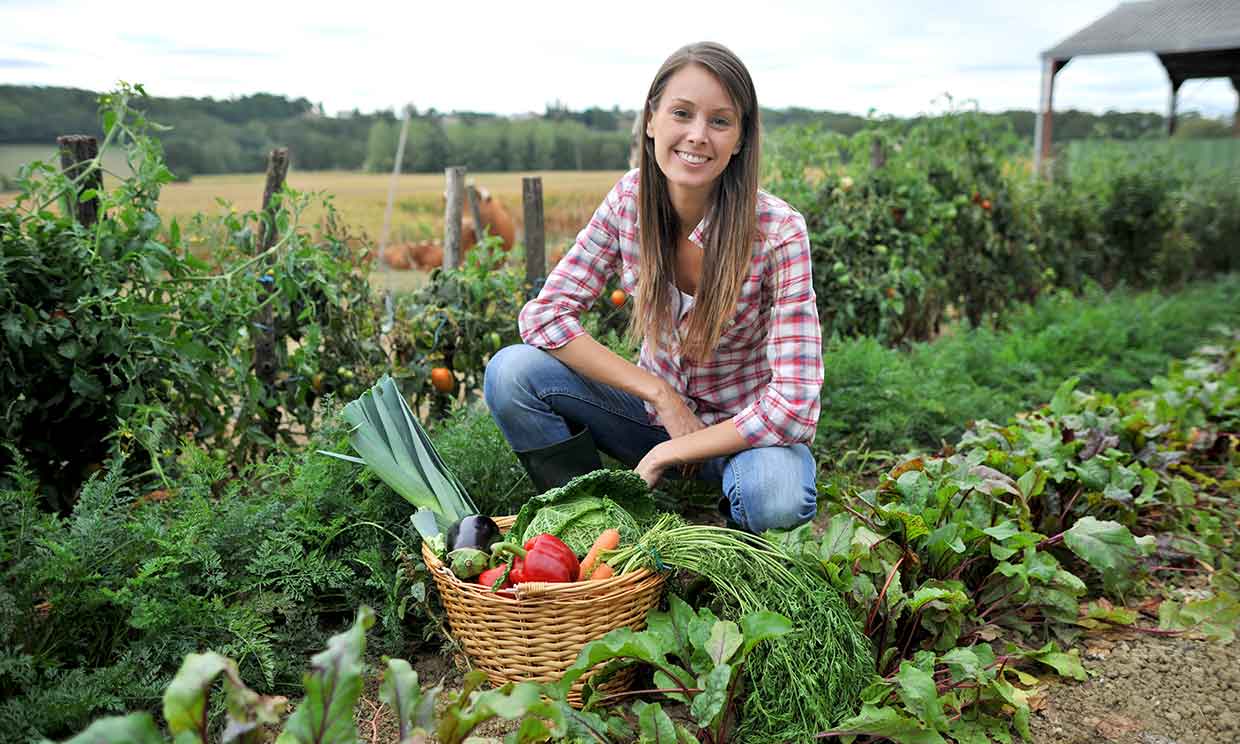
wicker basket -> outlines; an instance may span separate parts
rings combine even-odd
[[[575,662],[583,646],[614,629],[627,626],[636,630],[644,629],[646,613],[658,604],[665,582],[664,576],[644,569],[607,579],[568,583],[529,582],[497,593],[476,583],[462,581],[424,544],[421,551],[443,601],[452,635],[477,667],[486,672],[492,685],[523,681],[554,682]],[[610,693],[625,690],[631,686],[635,671],[631,666],[612,677],[599,688]],[[569,693],[569,702],[577,706],[587,674],[576,682]],[[505,533],[515,520],[513,516],[496,518],[496,522]]]

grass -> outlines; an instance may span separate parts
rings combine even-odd
[[[1169,359],[1183,358],[1200,345],[1218,339],[1218,326],[1240,327],[1240,274],[1191,285],[1173,293],[1118,291],[1107,295],[1098,290],[1080,298],[1057,294],[1010,315],[1006,329],[970,328],[904,352],[883,347],[870,338],[836,343],[826,350],[822,410],[815,447],[822,463],[835,463],[846,450],[866,449],[898,453],[914,450],[933,450],[959,436],[970,421],[984,419],[1002,423],[1013,415],[1049,401],[1060,384],[1069,377],[1079,376],[1078,390],[1094,388],[1115,394],[1145,386],[1152,377],[1164,373]]]

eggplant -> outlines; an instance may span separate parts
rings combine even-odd
[[[492,545],[500,541],[501,535],[500,529],[493,519],[484,515],[471,515],[463,518],[449,528],[446,537],[446,547],[449,552],[468,548],[489,552]]]

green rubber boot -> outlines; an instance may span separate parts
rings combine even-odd
[[[538,493],[564,485],[573,478],[602,468],[601,460],[596,446],[588,429],[587,428],[563,441],[543,448],[516,453],[519,460],[526,470]]]

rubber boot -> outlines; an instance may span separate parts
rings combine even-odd
[[[725,496],[721,496],[717,504],[719,514],[725,518],[725,528],[740,531],[747,531],[740,524],[733,520],[731,510],[730,500]]]
[[[525,468],[538,494],[563,485],[573,478],[602,468],[601,459],[596,446],[588,429],[585,429],[565,440],[543,448],[516,453],[519,460]]]

